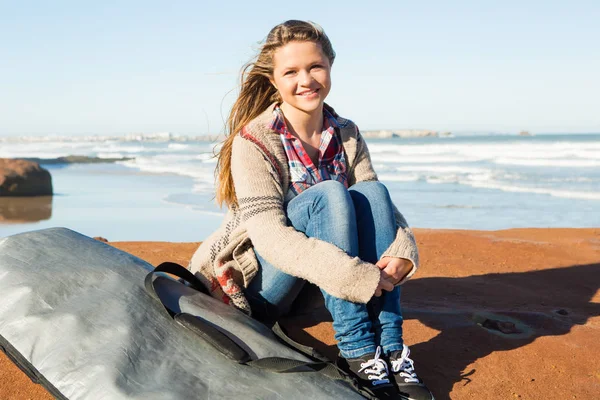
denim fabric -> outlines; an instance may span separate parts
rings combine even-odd
[[[307,235],[333,244],[342,249],[350,256],[358,256],[365,261],[376,263],[395,238],[396,228],[392,203],[387,189],[379,182],[360,182],[347,189],[339,182],[329,180],[318,183],[301,193],[285,205],[289,224]],[[385,354],[402,349],[402,317],[400,305],[400,286],[389,292],[385,292],[380,298],[374,297],[367,304],[355,303],[332,296],[322,290],[326,306],[333,318],[333,326],[341,355],[346,358],[356,358],[375,352],[377,345],[381,345]],[[305,281],[282,272],[264,259],[256,252],[261,267],[245,292],[254,313],[260,319],[273,320],[289,312],[292,304],[302,289]]]

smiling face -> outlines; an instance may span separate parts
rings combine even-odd
[[[310,114],[322,113],[323,103],[331,88],[331,80],[330,76],[331,68],[329,60],[322,50],[320,44],[308,41],[292,41],[274,51],[273,59],[274,67],[271,82],[278,91],[282,100],[282,109],[284,113],[299,112]]]

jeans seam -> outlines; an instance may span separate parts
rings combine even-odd
[[[381,347],[384,354],[388,354],[392,352],[402,350],[403,348],[403,343],[396,343],[392,344],[389,344]]]
[[[375,351],[378,346],[375,344],[370,344],[368,345],[353,349],[346,349],[344,350],[340,349],[340,352],[343,357],[347,359],[350,358],[358,358],[370,353],[375,352]],[[371,351],[363,351],[366,349],[374,349]]]

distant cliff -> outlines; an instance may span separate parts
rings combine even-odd
[[[411,130],[386,130],[360,131],[364,138],[407,138],[430,137],[450,136],[453,135],[449,132],[442,132],[427,130],[420,130],[415,129]]]

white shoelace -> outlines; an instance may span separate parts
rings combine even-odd
[[[374,386],[380,384],[389,383],[389,379],[388,377],[389,373],[387,364],[384,360],[380,358],[381,354],[381,348],[377,347],[376,353],[374,358],[360,364],[361,368],[358,372],[362,372],[363,370],[368,374],[368,378]]]
[[[419,380],[414,369],[414,364],[413,360],[409,358],[410,351],[408,347],[404,344],[402,353],[400,358],[391,361],[392,371],[397,374],[404,379],[405,383],[418,383]]]

